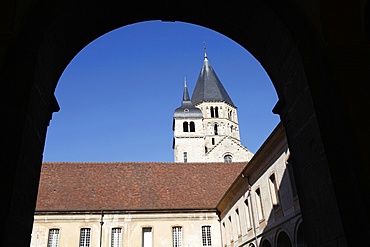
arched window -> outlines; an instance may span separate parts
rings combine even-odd
[[[218,118],[219,116],[218,107],[215,107],[215,117]]]
[[[224,162],[229,163],[233,162],[232,161],[232,156],[228,154],[229,155],[225,155],[224,158]]]
[[[214,126],[214,135],[218,135],[218,126],[216,123]]]
[[[212,145],[215,145],[215,138],[212,138]]]
[[[190,124],[190,132],[195,132],[195,126],[194,122],[191,121]]]
[[[186,121],[184,122],[183,123],[183,132],[188,132],[189,131],[188,128],[188,122]]]
[[[214,108],[212,107],[210,107],[210,111],[212,119],[214,116]]]

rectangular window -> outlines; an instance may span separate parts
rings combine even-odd
[[[232,220],[231,216],[228,217],[229,223],[229,229],[230,241],[232,242],[234,241],[234,237],[233,230]]]
[[[59,235],[59,229],[51,229],[49,230],[48,241],[48,245],[46,246],[51,247],[58,247]]]
[[[202,240],[203,246],[212,246],[211,239],[211,226],[202,226]]]
[[[147,228],[143,228],[142,231],[143,236],[142,237],[143,241],[143,245],[141,246],[146,247],[152,247],[152,228],[148,227]]]
[[[122,247],[122,228],[112,228],[111,237],[111,247]]]
[[[286,161],[286,165],[288,172],[289,178],[291,186],[293,197],[296,197],[297,196],[297,192],[296,188],[295,181],[292,165],[290,158],[289,158],[287,162]]]
[[[78,246],[83,247],[89,247],[90,245],[90,237],[91,229],[89,228],[84,228],[80,229],[80,245]]]
[[[263,207],[261,195],[260,189],[258,189],[260,188],[256,189],[255,194],[256,198],[257,210],[259,221],[262,221],[264,218]]]
[[[172,230],[173,246],[174,247],[182,247],[182,227],[180,227],[176,226],[178,227],[173,227]]]
[[[184,163],[188,162],[187,161],[187,152],[184,152],[183,155],[184,159]]]
[[[279,204],[279,193],[277,184],[275,176],[275,174],[272,174],[269,178],[269,185],[271,197],[272,202],[273,206],[278,206]]]
[[[237,209],[235,211],[236,217],[237,233],[239,237],[241,234],[241,227],[240,220],[239,209]]]
[[[227,233],[225,222],[223,222],[222,225],[223,226],[222,231],[222,237],[223,235],[222,241],[224,246],[227,246],[227,244],[229,241],[229,237],[230,237]]]
[[[250,211],[248,199],[247,199],[243,202],[245,203],[245,207],[246,223],[247,229],[251,229],[252,225],[251,226],[251,222],[252,224]]]

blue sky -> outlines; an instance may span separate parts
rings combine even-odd
[[[157,162],[173,162],[172,138],[173,140],[172,121],[174,110],[181,105],[184,76],[191,95],[203,63],[203,42],[206,42],[208,59],[234,103],[238,108],[239,126],[242,144],[255,153],[278,123],[280,118],[271,111],[277,101],[276,93],[268,76],[257,60],[238,44],[220,33],[200,26],[179,22],[150,21],[126,26],[107,33],[92,42],[77,54],[64,71],[58,83],[55,94],[61,108],[59,112],[54,113],[48,129],[44,153],[44,161],[110,162],[114,161]]]

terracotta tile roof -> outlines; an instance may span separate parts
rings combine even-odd
[[[145,163],[67,163],[43,163],[41,174],[36,211],[74,211],[97,210],[147,210],[170,209],[209,209],[214,208],[232,183],[248,163]]]

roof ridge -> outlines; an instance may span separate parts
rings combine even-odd
[[[223,164],[225,162],[214,162],[210,161],[202,162],[136,162],[138,161],[133,162],[127,161],[129,162],[121,162],[117,161],[113,162],[105,162],[107,161],[99,162],[98,161],[92,162],[85,161],[83,162],[74,161],[68,162],[69,161],[57,162],[53,162],[47,161],[49,162],[42,162],[42,164],[171,164],[175,165],[194,164],[217,164],[221,163]],[[235,162],[238,163],[246,163],[242,161],[240,162]],[[227,136],[226,135],[223,139],[227,138]]]
[[[146,161],[143,162],[139,161],[111,161],[113,162],[107,161],[66,161],[55,161],[57,162],[49,161],[44,161],[46,162],[42,162],[42,164],[162,164],[166,163],[170,164],[175,162],[165,161],[167,162],[155,161],[156,162]]]

